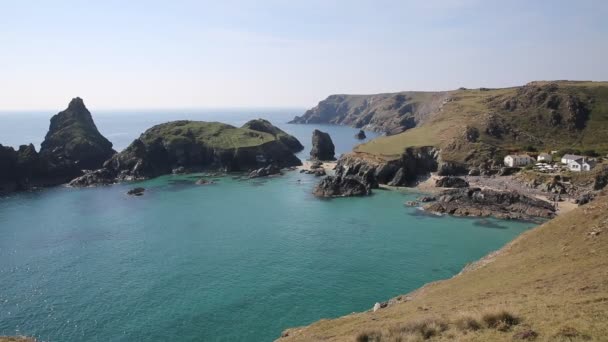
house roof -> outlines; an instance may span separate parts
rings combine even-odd
[[[508,157],[519,158],[533,158],[526,154],[514,154],[512,155],[508,155],[504,158]]]
[[[583,156],[571,154],[566,154],[562,156],[562,159],[572,160],[576,160],[584,158]]]

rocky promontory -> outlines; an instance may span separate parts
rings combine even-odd
[[[439,151],[432,147],[413,147],[406,149],[399,159],[386,160],[363,153],[349,153],[344,155],[338,160],[335,171],[335,176],[329,176],[316,186],[314,193],[318,196],[324,196],[332,193],[330,197],[358,195],[371,193],[371,189],[376,188],[381,184],[392,186],[414,186],[420,177],[428,176],[432,172],[436,172],[442,163],[439,157]],[[353,192],[352,189],[355,179],[369,191],[359,191]]]
[[[448,214],[458,216],[475,216],[488,217],[490,216],[502,219],[522,219],[545,218],[552,218],[556,215],[554,206],[549,202],[539,199],[523,195],[513,191],[498,191],[489,189],[471,188],[447,189],[438,197],[436,201],[426,205],[424,209],[429,212],[441,214]]]
[[[181,120],[170,122],[154,126],[146,131],[123,151],[115,155],[104,163],[103,168],[89,173],[71,182],[72,186],[87,186],[129,180],[150,178],[170,173],[177,168],[190,171],[213,170],[228,172],[244,172],[273,165],[278,168],[301,165],[301,161],[293,154],[297,140],[266,121],[249,122],[246,126],[239,128],[224,123]],[[291,141],[288,146],[284,141]],[[257,126],[258,122],[263,127]]]

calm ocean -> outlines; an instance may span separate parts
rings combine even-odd
[[[124,195],[132,184],[84,189],[55,188],[0,197],[0,335],[28,334],[42,341],[273,341],[283,329],[371,308],[375,303],[412,290],[430,281],[447,278],[459,272],[464,265],[502,246],[533,225],[520,222],[427,216],[402,204],[417,197],[417,193],[377,190],[372,197],[323,200],[314,198],[310,193],[318,178],[289,171],[284,176],[266,179],[244,180],[231,176],[220,178],[216,185],[196,186],[192,175],[166,176],[137,184],[148,189],[144,196],[135,198]],[[299,156],[304,160],[310,148],[311,131],[316,127],[331,134],[339,154],[350,150],[358,142],[353,136],[357,130],[350,127],[284,124],[301,110],[92,112],[99,129],[120,151],[150,125],[176,119],[219,121],[240,125],[253,118],[265,117],[298,138],[307,147]],[[0,143],[11,146],[32,142],[38,146],[44,137],[52,113],[0,113]]]

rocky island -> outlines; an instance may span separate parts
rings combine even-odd
[[[296,139],[264,120],[253,120],[238,128],[224,123],[181,120],[170,122],[154,126],[146,131],[123,151],[115,155],[104,163],[102,168],[90,172],[70,182],[70,186],[87,186],[150,178],[172,173],[173,170],[179,169],[191,172],[206,170],[229,172],[244,172],[266,167],[271,164],[279,168],[301,165],[301,161],[293,153],[302,147]]]
[[[261,169],[256,175],[274,174],[279,168],[301,165],[301,161],[293,154],[304,149],[299,140],[263,119],[251,120],[240,128],[217,122],[175,121],[151,127],[119,154],[112,150],[112,144],[98,130],[89,111],[81,98],[74,98],[65,110],[52,117],[48,132],[38,153],[32,144],[20,146],[18,150],[0,145],[0,194],[68,183],[76,187],[88,186],[155,177],[164,174],[204,170],[231,172],[247,172]]]

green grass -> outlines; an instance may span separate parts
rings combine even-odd
[[[146,143],[150,143],[160,137],[168,144],[173,145],[177,145],[194,141],[201,143],[212,148],[228,149],[257,146],[276,140],[274,136],[268,133],[260,132],[245,128],[237,128],[233,126],[217,122],[185,121],[176,121],[158,125],[151,128],[142,134],[141,139]]]

